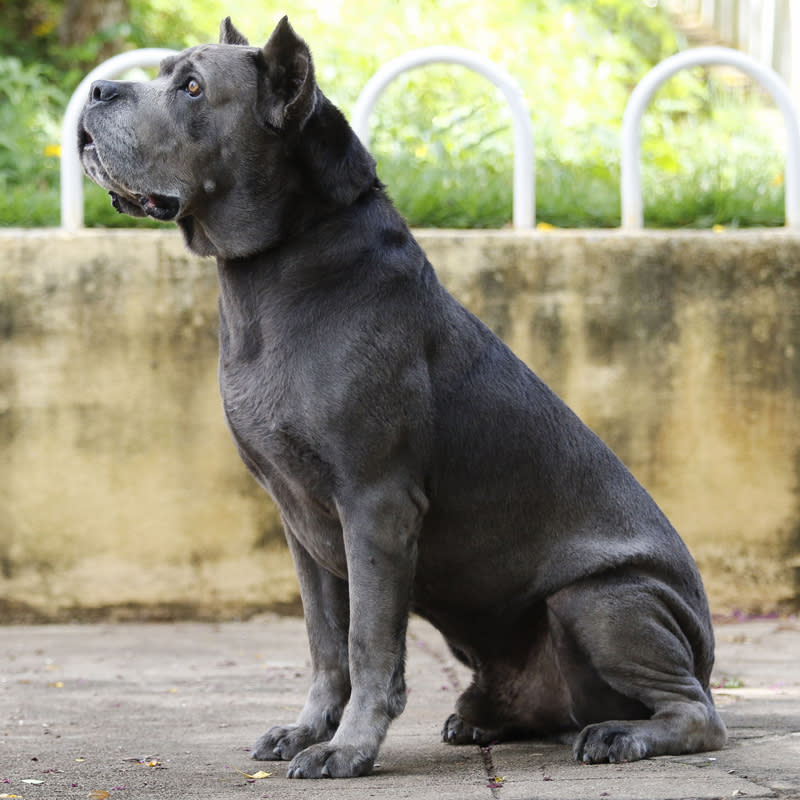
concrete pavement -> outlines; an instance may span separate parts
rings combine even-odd
[[[406,712],[391,728],[373,776],[345,781],[287,781],[285,763],[252,762],[247,747],[271,724],[293,720],[303,701],[309,674],[304,628],[301,619],[264,616],[242,623],[115,624],[0,627],[0,797],[49,800],[65,798],[185,800],[403,798],[450,800],[592,799],[800,798],[800,622],[791,619],[739,622],[717,626],[716,700],[732,737],[724,751],[680,757],[664,757],[627,765],[580,765],[572,761],[567,746],[538,741],[497,745],[489,749],[445,746],[438,741],[441,725],[469,678],[430,626],[415,618],[410,625],[407,679],[410,695]],[[262,769],[269,777],[247,778]]]

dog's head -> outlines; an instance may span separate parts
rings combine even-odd
[[[263,48],[251,47],[227,17],[221,25],[220,44],[193,47],[163,61],[156,79],[146,82],[95,81],[79,122],[78,145],[84,170],[91,179],[110,192],[113,205],[122,213],[178,222],[190,248],[200,254],[231,258],[246,257],[292,237],[338,208],[349,206],[376,185],[375,164],[343,117],[317,87],[311,53],[284,16]]]

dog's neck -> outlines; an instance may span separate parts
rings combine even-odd
[[[285,234],[267,243],[257,251],[241,256],[216,255],[221,281],[228,274],[240,275],[252,271],[271,274],[274,280],[289,279],[297,286],[305,282],[316,286],[344,277],[342,270],[350,271],[352,263],[362,254],[377,253],[387,247],[404,246],[414,241],[405,221],[393,205],[379,180],[375,178],[371,186],[363,191],[350,206],[331,209],[308,219],[295,219],[287,226]],[[364,217],[374,215],[384,220],[386,224],[377,230],[364,225]],[[364,230],[370,231],[370,237],[365,237]]]
[[[374,161],[340,112],[318,88],[315,109],[301,130],[288,134],[268,133],[265,137],[263,173],[251,174],[252,163],[232,180],[223,177],[215,191],[208,196],[199,198],[197,210],[178,221],[189,249],[196,254],[228,260],[241,259],[273,249],[304,235],[327,220],[363,203],[374,195],[382,195],[382,186],[377,177]],[[283,136],[283,145],[275,147]]]

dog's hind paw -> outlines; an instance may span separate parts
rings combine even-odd
[[[613,722],[588,725],[578,736],[573,745],[573,754],[576,760],[589,764],[631,762],[645,758],[648,754],[648,748],[643,736],[637,734],[637,723]]]
[[[474,727],[464,722],[458,714],[452,713],[445,722],[442,731],[442,741],[448,744],[457,745],[471,744],[488,745],[499,739],[499,733],[492,731],[486,731],[480,728]]]
[[[287,726],[276,726],[272,728],[259,738],[252,749],[251,755],[253,759],[270,761],[279,760],[291,760],[300,752],[321,740],[312,728],[304,725],[291,725]]]

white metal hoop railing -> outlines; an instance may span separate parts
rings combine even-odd
[[[768,90],[782,113],[787,134],[785,174],[785,214],[787,227],[800,229],[800,127],[796,110],[787,86],[775,72],[739,51],[720,47],[706,47],[689,50],[666,59],[650,71],[635,88],[626,106],[622,124],[621,182],[622,228],[643,228],[643,212],[640,163],[641,154],[640,131],[641,117],[659,86],[682,68],[698,65],[723,64],[739,68]],[[465,66],[487,78],[502,91],[511,108],[514,138],[514,196],[513,223],[516,228],[532,228],[535,220],[534,134],[524,96],[515,81],[499,66],[471,51],[460,48],[440,46],[412,51],[387,63],[372,76],[360,94],[352,114],[352,127],[365,145],[369,147],[369,117],[381,94],[391,82],[403,72],[432,63],[452,63]],[[132,68],[155,66],[164,58],[177,52],[169,49],[148,48],[127,52],[111,58],[90,72],[81,82],[70,99],[62,125],[61,148],[61,222],[64,229],[73,230],[83,226],[83,196],[82,173],[76,145],[77,125],[81,110],[94,80],[114,78]]]
[[[800,228],[800,132],[797,115],[789,89],[777,73],[744,53],[725,47],[701,47],[682,52],[666,59],[650,70],[634,89],[624,111],[621,136],[621,202],[622,228],[638,229],[643,227],[643,206],[641,184],[641,149],[640,126],[643,113],[659,86],[677,72],[687,67],[717,64],[731,66],[739,69],[760,83],[771,95],[782,113],[787,135],[785,169],[785,225],[791,228]]]
[[[104,62],[87,74],[73,93],[68,104],[62,124],[60,173],[61,179],[61,227],[70,231],[83,227],[83,194],[82,173],[77,146],[77,127],[81,111],[87,99],[91,85],[96,80],[114,78],[131,69],[149,67],[157,65],[167,56],[175,54],[176,50],[156,48],[146,48],[126,52],[113,57]]]
[[[433,63],[449,63],[464,66],[488,79],[502,91],[511,109],[514,141],[513,214],[513,223],[515,228],[530,228],[534,226],[535,216],[534,134],[529,112],[522,91],[512,77],[495,63],[469,50],[448,46],[435,46],[411,51],[386,63],[368,81],[358,98],[352,113],[351,125],[364,145],[369,149],[369,117],[381,94],[393,80],[406,71]]]

